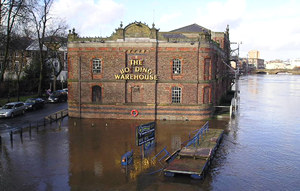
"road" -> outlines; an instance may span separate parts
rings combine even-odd
[[[67,109],[68,105],[67,102],[63,102],[65,103],[59,103],[49,104],[51,103],[45,104],[45,105],[43,109],[41,109],[33,111],[28,111],[23,115],[16,116],[13,118],[1,118],[0,121],[0,134],[4,132],[10,131],[9,130],[17,127],[18,128],[24,127],[29,125],[29,123],[35,123],[38,121],[44,120],[43,119],[44,117],[48,115],[64,109]]]

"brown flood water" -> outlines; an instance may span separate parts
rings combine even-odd
[[[41,128],[39,132],[33,131],[30,139],[28,132],[24,132],[23,144],[18,135],[14,135],[14,142],[13,147],[10,143],[8,134],[2,134],[2,144],[0,148],[0,191],[46,191],[63,191],[130,190],[145,191],[192,190],[238,190],[262,191],[269,190],[299,190],[300,164],[300,119],[299,115],[300,101],[300,76],[286,75],[255,75],[241,78],[239,83],[240,93],[239,114],[231,121],[214,119],[210,121],[210,128],[222,128],[226,131],[220,146],[204,180],[200,181],[191,179],[185,176],[165,177],[160,173],[151,173],[161,168],[160,164],[152,162],[151,158],[165,146],[169,152],[173,152],[187,139],[190,132],[202,126],[206,121],[157,121],[156,146],[143,154],[140,147],[136,146],[135,129],[138,125],[147,123],[149,121],[135,121],[88,119],[64,119],[61,128],[55,123],[45,129]],[[127,168],[121,167],[121,155],[130,150],[134,150],[134,164]]]
[[[47,130],[37,133],[32,133],[31,139],[25,132],[22,144],[16,134],[13,146],[11,146],[8,138],[5,139],[2,148],[0,172],[1,176],[1,190],[171,190],[198,190],[199,186],[209,190],[209,183],[203,183],[203,181],[196,181],[186,177],[170,178],[164,177],[161,171],[153,173],[163,167],[152,159],[159,151],[165,147],[170,153],[179,148],[182,143],[188,139],[189,133],[201,127],[207,121],[158,121],[155,137],[156,145],[145,151],[136,145],[135,130],[138,125],[146,123],[150,121],[111,120],[91,119],[65,119],[61,129],[58,129],[56,124],[46,128]],[[125,153],[133,149],[134,155],[133,164],[126,168],[121,165],[121,156]],[[211,128],[226,128],[228,123],[226,120],[213,120],[209,122]]]

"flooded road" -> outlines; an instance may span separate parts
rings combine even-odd
[[[15,135],[13,147],[10,143],[9,136],[2,136],[2,142],[0,154],[0,190],[64,190],[185,190],[294,190],[300,187],[299,179],[300,175],[300,120],[299,116],[300,100],[300,76],[284,75],[258,75],[241,78],[239,85],[240,89],[240,98],[239,113],[236,118],[230,121],[226,119],[220,120],[214,119],[210,121],[210,128],[221,128],[227,131],[213,161],[208,173],[203,181],[193,180],[186,176],[164,177],[161,172],[153,173],[162,167],[158,162],[152,161],[152,157],[164,147],[170,152],[176,151],[188,137],[189,133],[201,127],[206,121],[158,121],[155,137],[156,145],[150,146],[146,150],[136,146],[135,129],[138,125],[147,123],[148,121],[111,120],[89,119],[64,119],[60,129],[55,122],[45,129],[41,128],[38,133],[33,130],[31,138],[25,131],[22,143],[19,137]],[[121,156],[132,149],[134,154],[133,164],[126,168],[121,166]]]

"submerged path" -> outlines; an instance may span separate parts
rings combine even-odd
[[[173,176],[176,174],[186,174],[191,175],[192,178],[199,179],[203,178],[205,172],[209,166],[211,161],[218,146],[221,140],[224,131],[221,129],[209,129],[209,131],[200,133],[201,128],[198,133],[188,142],[186,146],[182,148],[175,159],[171,161],[169,165],[164,169],[165,176]]]

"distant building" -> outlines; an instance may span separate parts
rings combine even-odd
[[[278,59],[276,60],[266,61],[266,69],[286,69],[286,62],[285,64],[282,60],[278,60]]]
[[[296,59],[291,59],[289,63],[290,63],[292,69],[293,68],[300,68],[300,58]]]
[[[265,69],[264,60],[265,59],[261,59],[260,56],[260,52],[256,50],[252,50],[248,52],[248,63],[250,68],[253,68],[251,67],[258,69]]]
[[[214,110],[214,106],[218,104],[224,94],[231,89],[232,78],[230,68],[223,63],[229,64],[230,49],[229,28],[224,32],[213,32],[201,26],[194,24],[167,32],[160,32],[153,24],[152,28],[141,22],[134,22],[123,28],[122,24],[110,37],[104,38],[99,37],[91,38],[79,37],[74,30],[69,32],[68,41],[68,58],[69,70],[68,87],[69,95],[68,99],[69,117],[98,118],[161,120],[200,120],[210,117]]]
[[[28,51],[26,51],[27,46],[32,42],[32,40],[28,38],[24,37],[21,38],[12,39],[10,46],[10,48],[8,57],[8,61],[6,69],[4,73],[4,81],[12,79],[15,80],[17,79],[17,75],[20,75],[21,78],[24,74],[23,70],[28,63],[28,59],[29,55]],[[5,51],[4,47],[2,45],[0,48],[0,73],[1,71],[4,63]]]
[[[67,39],[62,37],[57,37],[53,36],[51,37],[46,37],[44,42],[43,49],[44,52],[48,52],[48,57],[46,62],[51,70],[52,67],[54,71],[49,71],[49,74],[51,74],[53,80],[53,72],[57,72],[61,71],[57,78],[58,81],[66,81],[68,77],[68,73],[67,52]],[[39,53],[39,47],[38,40],[34,40],[27,48],[26,50],[32,54],[30,55],[36,54],[34,53]],[[30,59],[29,57],[29,62],[31,62],[33,58],[32,55]]]

